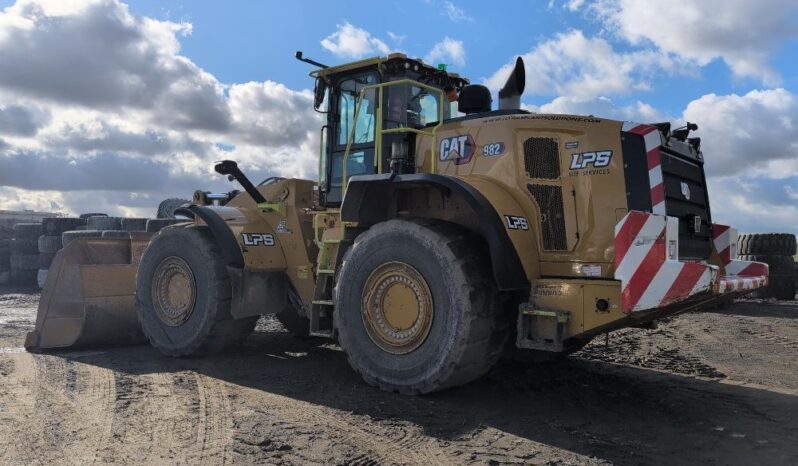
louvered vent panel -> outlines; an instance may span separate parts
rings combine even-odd
[[[528,139],[524,143],[524,156],[526,173],[529,178],[546,179],[560,179],[560,168],[558,144],[557,140],[552,138],[533,137]]]
[[[530,193],[535,199],[540,208],[541,212],[540,222],[542,234],[543,246],[545,250],[567,250],[566,232],[564,215],[562,191],[561,186],[530,184],[527,186]]]

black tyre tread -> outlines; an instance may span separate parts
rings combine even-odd
[[[208,331],[205,338],[177,348],[163,345],[149,330],[145,323],[145,319],[158,319],[144,315],[145,312],[155,312],[147,309],[148,304],[144,299],[151,301],[151,297],[141,297],[142,280],[149,280],[147,273],[141,274],[141,267],[137,276],[136,293],[137,309],[144,332],[153,346],[164,354],[174,357],[188,357],[222,352],[240,344],[254,329],[259,316],[234,320],[230,314],[230,305],[232,292],[229,276],[226,269],[221,251],[207,227],[191,227],[175,231],[174,235],[188,232],[198,235],[200,239],[194,246],[199,247],[204,255],[208,257],[207,266],[213,269],[214,282],[210,286],[215,292],[216,301],[214,318],[207,321],[202,331]],[[161,233],[152,240],[141,263],[146,260],[147,254],[157,250],[165,233]]]
[[[102,231],[98,230],[79,230],[75,231],[67,231],[62,234],[62,242],[64,248],[75,239],[84,238],[97,238],[102,236]]]
[[[41,223],[18,223],[13,226],[13,237],[16,239],[23,239],[27,240],[32,239],[37,239],[42,233],[42,227]]]
[[[27,286],[35,286],[37,281],[38,269],[10,269],[10,282],[18,285]]]
[[[49,269],[53,261],[56,254],[54,253],[40,253],[38,256],[38,269],[43,270]]]
[[[39,258],[39,254],[12,254],[10,257],[10,266],[11,270],[38,270]]]
[[[40,236],[37,243],[38,251],[41,253],[49,254],[53,254],[62,248],[62,241],[61,234],[56,235],[44,235]]]
[[[422,228],[430,234],[436,236],[435,242],[446,247],[451,265],[465,278],[462,293],[472,304],[466,325],[469,330],[467,337],[456,341],[458,347],[453,349],[459,356],[442,368],[437,379],[410,386],[393,384],[380,379],[379,375],[366,373],[358,362],[358,355],[344,350],[351,366],[366,382],[383,390],[413,395],[429,393],[460,385],[474,380],[485,374],[499,358],[502,353],[509,327],[509,319],[504,319],[498,307],[498,293],[490,271],[490,261],[480,257],[472,236],[458,226],[434,220],[420,219],[411,221],[391,220],[375,226],[359,236],[345,255],[341,266],[343,270],[360,243],[391,229],[406,229],[410,223]],[[337,298],[339,287],[337,283],[335,292]],[[340,343],[341,329],[338,329]]]
[[[131,238],[131,232],[126,230],[106,230],[101,232],[101,238]]]
[[[796,292],[796,268],[792,257],[784,255],[741,255],[737,257],[741,260],[763,262],[769,265],[769,283],[767,287],[758,289],[747,296],[756,298],[774,298],[780,300],[790,300],[794,299]]]
[[[122,217],[103,217],[97,216],[95,217],[91,217],[87,219],[87,230],[120,230]]]
[[[737,253],[741,255],[755,255],[759,254],[772,255],[785,255],[792,256],[796,254],[796,238],[794,234],[780,233],[768,233],[766,234],[742,234],[738,236],[737,249]]]
[[[121,219],[120,229],[130,232],[142,232],[146,231],[146,227],[148,219],[146,218],[135,218],[127,217]]]
[[[65,217],[51,217],[42,219],[42,226],[43,234],[49,236],[60,236],[65,231],[75,230],[79,227],[86,225],[86,220],[81,218]]]
[[[149,219],[146,224],[146,232],[152,233],[156,233],[165,227],[173,225],[178,223],[181,221],[174,219]]]
[[[156,217],[159,219],[175,219],[174,211],[185,204],[190,204],[191,201],[185,199],[179,198],[169,198],[162,201],[159,205],[157,209]]]
[[[12,255],[17,254],[38,254],[39,250],[38,245],[38,237],[36,238],[27,238],[23,239],[19,238],[14,238],[10,241],[9,250]]]

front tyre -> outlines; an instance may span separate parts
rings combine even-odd
[[[136,289],[137,309],[142,328],[152,345],[167,355],[177,357],[220,352],[238,344],[253,330],[257,317],[234,320],[230,314],[231,298],[231,285],[222,255],[207,227],[167,228],[154,237],[143,256],[136,276]]]
[[[460,227],[442,222],[391,220],[374,226],[357,238],[344,257],[335,289],[335,322],[341,346],[346,353],[350,364],[369,384],[388,390],[411,394],[427,393],[470,382],[486,373],[499,357],[508,333],[508,319],[503,317],[484,245]]]

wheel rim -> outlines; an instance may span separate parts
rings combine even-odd
[[[164,259],[157,267],[153,276],[152,284],[153,302],[156,314],[163,323],[173,327],[180,326],[188,320],[194,310],[196,299],[196,282],[190,267],[182,258],[171,256]]]
[[[434,315],[433,300],[428,284],[421,274],[410,265],[399,262],[390,262],[381,265],[371,273],[366,282],[362,298],[361,312],[366,331],[373,342],[384,351],[394,354],[404,354],[414,351],[425,341],[430,331]]]

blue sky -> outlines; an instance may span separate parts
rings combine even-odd
[[[235,158],[256,177],[277,176],[316,177],[319,118],[310,108],[310,67],[293,59],[296,49],[323,63],[335,64],[397,50],[438,63],[496,91],[516,56],[522,55],[527,65],[527,89],[521,101],[526,109],[537,112],[587,114],[632,121],[698,122],[707,164],[714,220],[737,224],[743,231],[798,231],[798,4],[793,0],[685,0],[668,5],[642,0],[555,0],[488,2],[448,0],[317,2],[204,1],[104,0],[0,0],[0,208],[30,208],[74,212],[103,209],[120,215],[147,215],[162,197],[189,196],[194,189],[230,189],[224,180],[208,174],[214,159]]]
[[[462,66],[450,65],[452,69],[476,82],[491,75],[514,56],[523,54],[558,33],[573,30],[583,31],[585,35],[606,38],[619,53],[640,49],[615,36],[590,11],[570,11],[564,2],[534,1],[509,1],[498,3],[479,1],[458,1],[455,6],[466,16],[460,20],[450,19],[445,2],[421,0],[375,2],[371,1],[323,2],[300,0],[289,2],[265,2],[245,1],[221,3],[209,1],[173,2],[132,0],[129,4],[134,12],[151,17],[193,23],[193,33],[181,40],[183,53],[223,82],[274,80],[296,89],[309,86],[308,66],[293,60],[294,51],[300,50],[322,62],[331,64],[345,61],[321,47],[320,40],[334,32],[337,25],[348,22],[382,39],[389,47],[401,49],[410,55],[423,57],[435,43],[447,36],[462,41],[467,52],[466,64]],[[640,99],[670,115],[680,115],[686,103],[706,94],[742,94],[761,87],[757,78],[736,76],[719,58],[696,70],[693,76],[661,74],[650,77],[651,91],[616,96],[612,99],[622,106]],[[771,63],[783,75],[782,87],[795,91],[798,86],[797,37],[773,47]],[[538,106],[549,101],[558,94],[553,92],[547,94],[527,95],[525,101]],[[390,39],[388,31],[404,37],[401,43]]]

